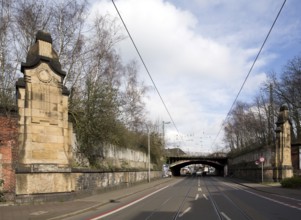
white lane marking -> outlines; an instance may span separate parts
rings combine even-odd
[[[185,214],[191,210],[191,207],[188,207],[185,211],[180,214],[179,217],[181,217]]]
[[[140,198],[140,199],[135,200],[123,206],[107,212],[99,215],[95,217],[90,219],[91,220],[96,220],[101,219],[118,212],[131,206],[151,196],[158,192],[163,190],[167,188],[168,187],[170,186],[168,185],[153,192],[145,196]]]
[[[208,200],[207,196],[204,194],[203,193],[203,197],[207,200]]]
[[[197,200],[199,198],[199,194],[196,194],[195,200]]]
[[[241,190],[245,192],[249,193],[258,197],[271,201],[285,206],[296,209],[300,211],[301,211],[301,208],[293,205],[291,205],[287,203],[276,200],[262,195],[258,194],[254,192],[253,192],[240,188],[227,184],[225,185],[228,185],[230,187],[235,188],[233,189]]]
[[[202,191],[202,189],[200,188],[198,188],[198,191]]]
[[[223,212],[221,212],[221,215],[227,220],[231,220],[231,218],[230,218]]]
[[[277,194],[273,194],[277,197],[279,197],[291,200],[299,202],[301,201],[300,199],[297,199],[285,196]],[[225,183],[225,182],[222,184],[227,185],[233,188],[237,189],[239,189],[234,187],[234,186],[228,184],[230,183]],[[301,204],[300,202],[299,204]]]
[[[36,212],[31,213],[29,214],[35,216],[42,215],[48,213],[48,211],[38,211]]]

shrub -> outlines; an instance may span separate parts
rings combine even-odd
[[[0,202],[4,202],[5,200],[3,190],[2,192],[1,188],[4,183],[4,180],[2,179],[0,179]]]
[[[281,183],[282,187],[287,188],[300,188],[301,186],[301,177],[295,176],[297,177],[287,178],[282,180]]]

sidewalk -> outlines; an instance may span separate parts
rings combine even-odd
[[[149,183],[143,183],[121,189],[109,191],[91,196],[64,202],[46,203],[42,204],[28,205],[0,205],[0,220],[41,220],[50,220],[61,219],[74,215],[103,205],[120,199],[124,197],[144,191],[144,190],[154,188],[154,190],[159,187],[168,184],[173,178],[163,178],[161,179],[154,180]]]
[[[168,184],[176,178],[161,178],[163,179],[154,180],[149,183],[143,183],[125,188],[106,192],[70,201],[64,202],[49,203],[30,205],[12,205],[4,206],[0,204],[0,220],[48,220],[54,220],[61,219],[95,208],[112,202],[113,201],[117,201],[127,196],[143,192],[147,189],[153,189],[154,191],[158,188]],[[251,183],[244,180],[233,178],[227,178],[227,180],[234,182],[259,191],[291,197],[301,200],[301,189],[288,189],[282,188],[278,183],[269,184]]]
[[[246,180],[239,179],[235,178],[228,178],[229,180],[245,186],[256,190],[265,192],[267,193],[280,195],[282,196],[293,197],[301,200],[301,189],[296,189],[282,188],[280,183],[261,183],[249,182]]]

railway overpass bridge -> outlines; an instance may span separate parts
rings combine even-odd
[[[228,158],[226,154],[212,154],[208,155],[191,155],[171,156],[167,156],[167,162],[170,166],[171,173],[175,176],[179,176],[181,168],[182,168],[188,165],[195,164],[199,164],[208,165],[214,167],[216,170],[217,175],[224,175],[226,165],[227,167],[228,159]]]

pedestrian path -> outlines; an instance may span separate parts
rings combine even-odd
[[[163,178],[146,183],[146,182],[138,184],[121,189],[108,191],[90,196],[77,199],[70,201],[39,204],[14,205],[8,204],[4,204],[0,205],[0,220],[28,220],[26,219],[35,220],[49,220],[62,219],[66,217],[74,215],[109,203],[113,201],[116,201],[127,196],[132,195],[136,193],[143,192],[144,190],[159,187],[172,181],[172,178]]]
[[[289,196],[297,198],[301,200],[301,189],[293,189],[283,188],[280,183],[260,183],[248,182],[250,181],[234,178],[229,178],[229,180],[245,186],[256,190],[261,191],[272,194],[277,194],[283,196]]]

